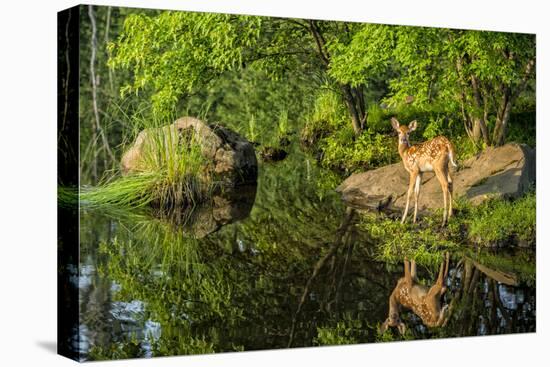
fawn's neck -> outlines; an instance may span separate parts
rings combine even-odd
[[[398,147],[398,151],[400,156],[402,159],[403,160],[405,160],[405,157],[406,153],[410,147],[410,145],[408,142],[406,143],[399,141]]]
[[[395,295],[393,294],[392,294],[389,299],[389,315],[391,315],[393,313],[397,313],[399,310],[399,303],[397,300]]]

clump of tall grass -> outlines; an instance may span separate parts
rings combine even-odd
[[[140,131],[145,130],[143,143],[140,150],[139,159],[135,161],[131,173],[121,177],[110,177],[96,187],[82,190],[80,194],[81,199],[91,205],[111,205],[133,207],[141,207],[147,205],[164,208],[171,208],[179,206],[194,205],[207,199],[215,187],[210,163],[203,157],[201,146],[196,135],[193,130],[179,130],[172,125],[153,119],[151,123],[141,120],[133,124],[133,130],[126,145],[133,149],[128,143],[133,142]]]
[[[333,132],[340,127],[345,126],[345,120],[347,113],[343,104],[338,94],[328,89],[320,92],[315,101],[314,108],[305,125],[301,133],[302,137],[301,138],[302,142],[307,142],[310,146],[316,144],[319,140]]]
[[[103,183],[95,187],[84,188],[81,190],[80,197],[84,205],[91,206],[99,206],[108,205],[128,207],[142,207],[151,203],[154,199],[153,188],[157,186],[160,177],[155,173],[142,173],[113,179],[112,181]]]
[[[248,128],[246,134],[247,138],[251,141],[255,143],[258,138],[257,124],[256,123],[255,116],[252,114],[250,117],[248,124]]]
[[[57,190],[57,195],[58,205],[64,207],[75,207],[78,203],[79,192],[77,187],[73,187],[58,185]]]
[[[279,118],[277,123],[278,133],[279,138],[285,137],[289,132],[289,128],[288,111],[287,109],[283,109],[279,114]]]

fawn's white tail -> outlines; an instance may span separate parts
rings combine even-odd
[[[453,144],[449,142],[448,147],[448,156],[450,161],[452,165],[456,168],[458,167],[458,165],[455,160],[455,156],[454,147],[451,145]]]

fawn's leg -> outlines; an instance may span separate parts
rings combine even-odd
[[[406,280],[410,279],[410,264],[408,260],[408,259],[405,258],[404,261],[404,276]]]
[[[442,277],[446,278],[448,276],[449,268],[449,256],[450,258],[449,252],[446,252],[445,255],[445,263],[444,276]]]
[[[421,182],[422,178],[422,175],[423,174],[419,173],[416,178],[415,182],[414,195],[415,205],[413,219],[413,223],[416,223],[418,207],[418,200],[420,189]]]
[[[448,185],[447,178],[441,170],[442,169],[434,169],[434,171],[439,182],[440,183],[443,194],[444,207],[443,216],[443,221],[442,226],[444,226],[447,222],[447,207],[448,189]]]
[[[441,295],[443,295],[447,289],[446,285],[445,284],[445,279],[447,278],[449,270],[449,252],[446,252],[445,255],[445,266],[443,274],[442,284],[442,288],[440,292]]]
[[[452,193],[453,195],[453,183],[450,171],[448,167],[447,168],[447,175],[448,189],[449,203],[448,218],[450,218],[452,216],[453,212],[452,205],[453,207]]]
[[[429,290],[427,295],[429,298],[433,297],[437,298],[438,297],[442,294],[441,292],[444,287],[445,267],[445,261],[442,261],[440,267],[437,280],[434,284]]]
[[[446,268],[445,264],[445,260],[444,259],[441,263],[441,264],[439,267],[439,274],[437,274],[437,284],[441,286],[443,285],[443,281],[445,280],[445,268]],[[448,260],[447,261],[448,263]]]
[[[408,189],[406,203],[404,211],[402,218],[401,223],[404,223],[406,219],[408,213],[410,201],[410,197],[413,191],[417,174],[416,172],[411,172],[410,174],[409,187]]]

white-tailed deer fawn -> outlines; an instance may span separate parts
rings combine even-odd
[[[389,310],[388,317],[381,326],[380,332],[384,333],[388,327],[397,327],[402,335],[405,331],[405,325],[401,320],[399,315],[401,306],[409,309],[419,316],[424,324],[429,327],[435,327],[442,326],[446,320],[448,306],[441,307],[441,297],[446,290],[445,283],[449,268],[449,254],[446,252],[445,259],[441,264],[437,280],[435,284],[430,288],[418,283],[416,275],[416,264],[414,260],[410,263],[406,258],[404,261],[404,277],[400,278],[389,299]]]
[[[397,119],[391,118],[392,127],[398,132],[398,150],[404,165],[410,176],[405,207],[401,222],[405,222],[409,209],[410,197],[414,189],[414,195],[415,204],[413,222],[416,222],[418,207],[418,200],[423,172],[434,172],[441,186],[443,193],[444,212],[443,217],[443,225],[445,225],[448,218],[452,216],[452,179],[448,165],[449,161],[453,166],[457,167],[453,145],[446,137],[440,136],[419,144],[411,146],[409,140],[409,134],[416,129],[417,125],[416,120],[410,122],[408,126],[404,125],[400,125]]]

